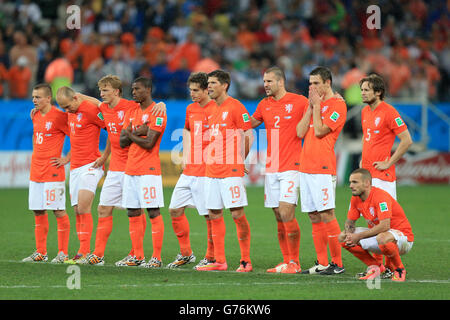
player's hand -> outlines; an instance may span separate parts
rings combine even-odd
[[[345,242],[347,246],[352,247],[357,245],[360,239],[359,238],[358,234],[354,233],[347,233],[347,234],[345,238]]]
[[[35,106],[32,110],[31,108],[30,114],[30,118],[33,119],[34,116],[38,110]]]
[[[97,158],[93,164],[92,167],[94,168],[98,168],[103,166],[106,161],[106,157],[100,156],[102,157]]]
[[[163,102],[159,102],[153,106],[152,111],[152,115],[157,116],[165,116],[166,114],[166,104]]]
[[[322,100],[323,96],[320,95],[317,89],[318,88],[312,87],[310,85],[309,92],[309,102],[312,107],[320,107],[320,104]]]
[[[372,164],[375,168],[376,169],[381,171],[386,170],[390,167],[389,161],[389,157],[385,157],[387,158],[383,161],[376,161]]]
[[[146,136],[148,132],[149,126],[148,128],[147,123],[144,123],[136,128],[132,133],[137,136]]]
[[[66,157],[59,158],[55,157],[52,157],[50,160],[51,165],[56,167],[57,168],[58,168],[65,165],[70,162],[70,161],[71,160]]]
[[[249,174],[249,171],[245,165],[244,168],[244,174]]]

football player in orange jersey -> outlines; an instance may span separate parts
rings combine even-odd
[[[67,119],[67,114],[51,104],[52,96],[52,91],[50,86],[46,84],[38,84],[32,89],[32,100],[36,110],[32,116],[33,126],[33,150],[30,173],[29,200],[29,209],[34,211],[35,219],[35,231],[36,251],[22,261],[47,261],[47,236],[49,227],[47,210],[53,210],[57,220],[58,240],[58,253],[51,263],[61,263],[68,260],[68,246],[70,227],[70,222],[66,212],[65,199],[65,174],[64,165],[70,161],[70,153],[65,157],[61,157],[65,136],[69,134]]]

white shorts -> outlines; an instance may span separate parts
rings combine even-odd
[[[122,200],[122,207],[130,209],[147,208],[157,208],[164,207],[164,201],[161,175],[146,175],[134,176],[125,174],[124,178]]]
[[[179,178],[173,191],[170,203],[169,208],[173,209],[184,208],[182,207],[196,208],[200,215],[208,215],[208,210],[206,209],[205,194],[205,183],[206,177],[189,176],[187,175],[181,174]]]
[[[209,209],[213,209],[217,210],[227,208],[225,209],[248,206],[245,186],[243,177],[212,178],[208,177],[207,176],[205,186],[206,208]]]
[[[80,190],[87,190],[92,192],[95,194],[98,184],[104,173],[103,167],[95,168],[92,167],[93,163],[89,163],[81,167],[71,170],[70,173],[69,188],[71,201],[71,205],[74,206],[78,204],[78,194]]]
[[[65,203],[66,199],[65,192],[65,181],[57,182],[38,182],[30,181],[29,186],[29,210],[65,210]]]
[[[393,182],[387,181],[386,181],[376,178],[372,178],[372,186],[376,187],[383,190],[387,192],[395,199],[397,199],[396,192],[396,181],[391,181]]]
[[[120,171],[108,171],[106,177],[104,181],[100,195],[99,205],[103,206],[107,206],[122,207],[122,197],[124,177],[124,172]]]
[[[264,206],[268,208],[275,208],[279,207],[279,201],[297,205],[298,201],[299,191],[299,171],[284,171],[286,172],[274,173],[266,173],[265,177],[264,196]]]
[[[336,175],[327,174],[311,174],[300,172],[300,186],[301,206],[302,212],[320,212],[326,210],[335,208]]]
[[[413,242],[409,242],[406,237],[401,231],[393,229],[388,230],[394,237],[396,241],[397,246],[399,250],[399,254],[402,255],[408,253],[411,249],[413,245]],[[363,239],[360,240],[361,247],[365,250],[379,254],[382,253],[380,249],[377,241],[375,236]],[[362,232],[368,230],[368,228],[360,227],[355,228],[355,233]]]

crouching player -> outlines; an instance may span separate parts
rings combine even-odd
[[[386,271],[386,267],[378,262],[370,253],[383,254],[386,258],[386,262],[387,268],[391,269],[394,273],[392,277],[392,281],[405,281],[406,277],[406,270],[401,260],[400,256],[409,252],[413,245],[414,237],[410,224],[400,204],[387,192],[371,185],[372,177],[368,170],[362,168],[354,170],[349,178],[352,195],[350,206],[344,232],[339,235],[339,241],[343,247],[368,266],[367,274],[359,279],[374,279],[382,273]],[[356,221],[360,216],[364,217],[368,224],[368,228],[355,228]]]

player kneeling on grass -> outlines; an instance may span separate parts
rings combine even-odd
[[[368,269],[366,275],[359,278],[363,280],[373,279],[385,272],[387,268],[394,272],[392,279],[394,281],[405,281],[406,277],[406,270],[402,263],[400,256],[409,252],[412,247],[414,238],[410,224],[400,204],[385,191],[371,185],[372,177],[368,170],[360,168],[353,171],[349,178],[352,195],[350,206],[344,232],[339,235],[339,241],[343,247],[367,265]],[[364,217],[368,224],[368,228],[355,228],[356,221],[360,216]],[[386,258],[386,267],[378,262],[370,253],[383,254]]]

